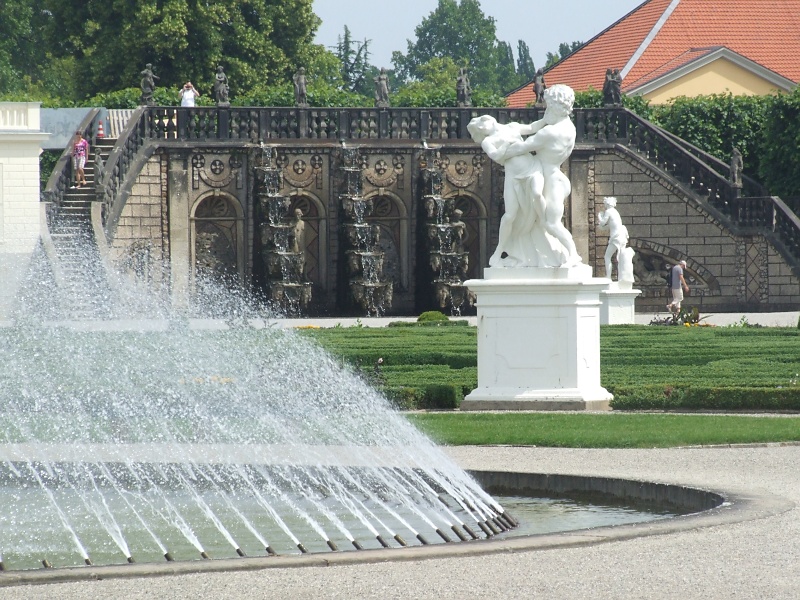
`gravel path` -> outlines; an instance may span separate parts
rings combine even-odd
[[[684,532],[581,547],[418,561],[186,575],[132,580],[115,580],[7,588],[0,588],[0,597],[9,600],[116,598],[126,599],[185,598],[353,599],[378,598],[383,600],[416,598],[449,599],[545,598],[549,599],[608,598],[796,599],[800,597],[800,451],[800,446],[770,446],[756,447],[698,448],[639,450],[595,450],[535,448],[451,448],[447,451],[466,468],[613,476],[684,484],[740,494],[772,494],[794,502],[792,510],[764,518]]]

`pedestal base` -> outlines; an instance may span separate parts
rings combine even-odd
[[[485,279],[467,281],[466,285],[476,294],[478,311],[478,387],[463,400],[462,410],[608,410],[612,395],[600,385],[600,292],[608,287],[608,279],[592,278],[590,268],[584,265],[566,268],[498,268],[485,270]]]
[[[641,290],[633,289],[630,283],[620,282],[611,282],[606,290],[601,291],[600,296],[601,303],[600,316],[600,325],[627,324],[635,324],[635,298],[641,294]]]

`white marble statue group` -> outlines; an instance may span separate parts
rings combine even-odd
[[[575,145],[576,129],[570,118],[574,101],[574,91],[566,85],[557,84],[544,90],[546,108],[543,118],[527,125],[514,122],[500,125],[493,116],[483,115],[472,119],[468,126],[470,134],[492,160],[505,168],[504,198],[505,210],[500,223],[497,248],[489,260],[489,267],[569,267],[582,263],[571,234],[562,223],[565,202],[571,191],[570,179],[561,171],[561,166],[569,157]],[[598,215],[598,225],[610,228],[609,244],[605,257],[606,277],[610,278],[612,256],[617,253],[619,280],[633,282],[633,249],[627,247],[628,235],[617,211],[615,198],[605,198],[605,210]]]
[[[500,223],[498,246],[489,261],[490,267],[547,267],[570,266],[582,262],[571,235],[562,222],[565,201],[571,190],[570,180],[561,172],[560,166],[570,155],[575,145],[576,131],[570,118],[574,97],[574,91],[566,85],[554,85],[545,91],[546,110],[543,118],[527,125],[516,123],[500,124],[491,116],[485,115],[472,119],[468,126],[469,133],[491,159],[505,167],[504,199],[505,211]]]

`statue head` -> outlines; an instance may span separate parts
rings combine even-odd
[[[298,73],[300,74],[304,74],[305,72],[305,71],[304,67],[299,67],[298,69]]]
[[[297,219],[301,219],[303,217],[303,213],[302,209],[298,208],[296,208],[294,212]]]
[[[475,142],[480,144],[484,139],[495,132],[497,127],[497,122],[495,118],[489,115],[484,115],[474,118],[470,121],[467,127],[468,131]]]
[[[544,90],[544,101],[547,106],[545,113],[545,118],[548,118],[549,113],[550,118],[558,121],[569,116],[572,111],[572,106],[575,101],[575,94],[570,86],[558,83]]]
[[[614,197],[605,197],[603,200],[604,205],[608,207],[616,207],[617,203],[617,199]]]

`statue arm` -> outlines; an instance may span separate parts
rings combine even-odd
[[[507,156],[507,151],[510,146],[508,141],[498,137],[499,136],[489,136],[482,141],[481,146],[485,153],[495,162],[503,162]]]
[[[536,121],[527,125],[518,124],[518,130],[521,135],[530,135],[534,134],[543,128],[546,124],[543,118]]]

